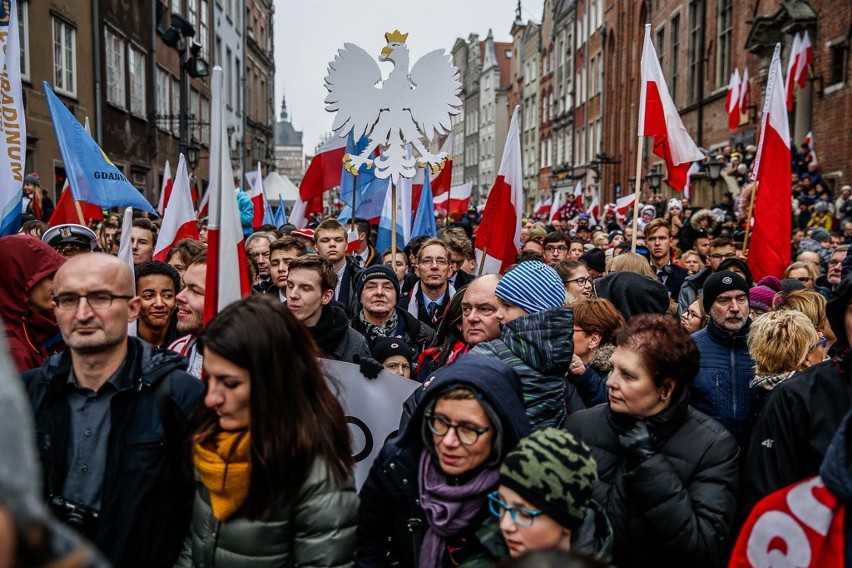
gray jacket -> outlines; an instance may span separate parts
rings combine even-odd
[[[204,567],[230,568],[329,567],[348,567],[353,565],[358,501],[352,476],[341,485],[335,482],[324,462],[316,461],[306,481],[294,502],[277,507],[273,513],[262,519],[251,520],[238,513],[221,523],[214,517],[206,488],[199,483],[194,505],[190,532],[175,568]]]

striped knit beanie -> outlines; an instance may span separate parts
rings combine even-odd
[[[564,306],[566,292],[563,284],[557,272],[551,267],[540,261],[524,261],[503,276],[497,286],[495,292],[497,297],[513,305],[519,306],[529,314],[540,312],[549,309]]]
[[[584,520],[588,508],[593,504],[592,491],[598,479],[597,465],[588,447],[566,431],[550,427],[540,430],[521,440],[515,448],[508,453],[500,469],[500,484],[516,492],[525,500],[542,511],[562,526],[572,531],[577,529]]]

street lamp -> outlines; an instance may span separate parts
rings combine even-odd
[[[724,167],[725,163],[715,157],[713,157],[705,163],[704,169],[711,183],[711,206],[716,203],[716,185],[721,175],[722,168]]]
[[[186,149],[186,153],[185,155],[187,163],[191,166],[193,170],[197,167],[200,157],[200,149],[198,141],[195,137],[192,137],[190,144]]]
[[[660,187],[662,178],[662,174],[661,174],[656,166],[655,166],[646,174],[645,178],[651,191],[652,197]]]

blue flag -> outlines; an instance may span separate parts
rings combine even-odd
[[[274,224],[279,228],[284,225],[288,223],[286,208],[283,200],[283,196],[279,193],[279,204],[277,210],[275,214],[275,219]]]
[[[264,214],[262,221],[262,224],[275,224],[275,214],[273,211],[272,207],[268,201],[264,198],[264,203],[265,207]]]
[[[376,179],[374,173],[376,168],[369,168],[362,166],[357,177],[341,168],[340,198],[345,206],[338,218],[341,223],[348,221],[353,215],[351,209],[353,190],[356,191],[356,210],[353,216],[372,220],[381,216],[385,196],[390,190],[390,179]],[[347,142],[346,152],[353,155],[362,152],[370,141],[365,135],[355,145],[353,136],[350,132]]]
[[[437,231],[435,221],[433,197],[429,177],[428,170],[424,174],[424,181],[417,210],[415,216],[411,231],[411,237],[422,235],[426,235],[432,237],[436,237]]]
[[[135,186],[134,187],[111,161],[55,94],[48,83],[43,82],[48,106],[74,200],[95,204],[105,209],[116,207],[131,207],[157,215],[156,211]]]
[[[392,200],[392,191],[387,191],[385,197],[381,214],[377,236],[376,247],[376,251],[380,254],[382,254],[391,247],[391,228],[392,224],[391,213],[393,205]],[[396,217],[396,244],[398,249],[402,250],[406,243],[404,239],[404,232],[400,213],[400,193],[398,189],[397,194],[397,207],[398,213]]]

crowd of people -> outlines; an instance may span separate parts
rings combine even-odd
[[[766,566],[786,558],[795,566],[839,566],[852,557],[843,506],[852,501],[852,446],[846,443],[852,397],[849,345],[852,340],[852,188],[844,184],[834,196],[812,163],[794,169],[794,227],[791,263],[783,273],[753,280],[743,245],[744,205],[750,186],[708,208],[693,207],[687,199],[647,199],[635,225],[608,204],[600,221],[567,206],[550,222],[525,218],[517,258],[502,274],[479,274],[473,247],[479,215],[474,209],[431,236],[416,236],[396,250],[376,250],[369,220],[315,219],[308,227],[243,227],[252,294],[205,319],[207,275],[206,221],[199,220],[199,239],[176,242],[162,261],[153,260],[159,225],[145,216],[134,219],[130,238],[134,268],[117,258],[122,226],[114,213],[93,227],[26,221],[20,234],[0,238],[0,307],[8,349],[0,348],[0,447],[0,566],[325,566],[655,566]],[[352,363],[366,381],[384,375],[417,387],[400,407],[373,410],[400,422],[398,432],[384,443],[363,484],[357,487],[347,416],[320,358]],[[751,156],[726,148],[722,155],[732,179],[748,169]],[[780,496],[806,493],[794,504]]]

